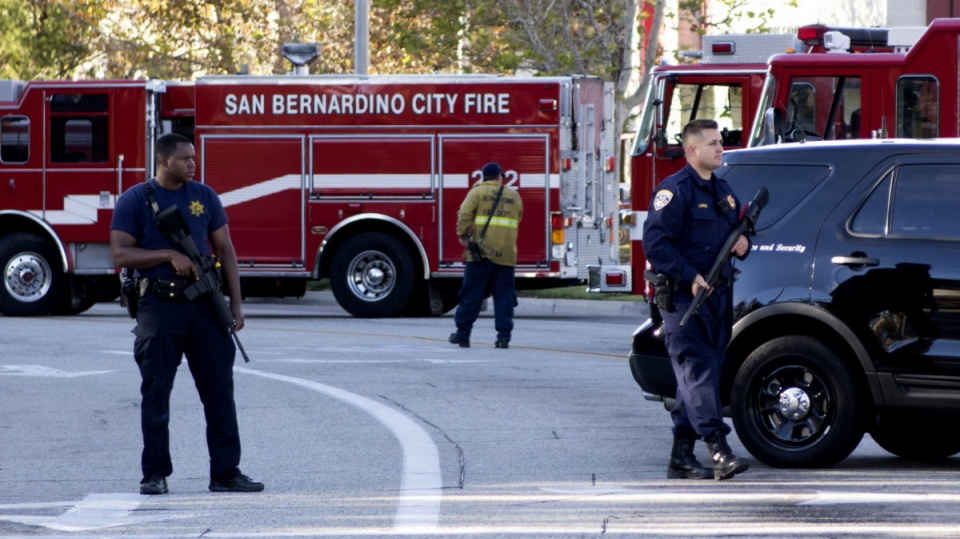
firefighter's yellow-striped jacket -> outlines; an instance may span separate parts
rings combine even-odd
[[[481,244],[483,254],[494,263],[507,266],[516,266],[517,258],[517,241],[519,226],[523,211],[522,201],[517,192],[510,187],[504,186],[501,198]],[[481,182],[469,191],[458,212],[457,235],[463,239],[472,235],[473,241],[477,241],[486,223],[501,184],[499,180],[494,179]],[[468,249],[464,250],[464,258],[469,261],[473,261]]]

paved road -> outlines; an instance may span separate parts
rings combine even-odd
[[[365,320],[349,317],[323,292],[298,300],[250,301],[247,306],[248,326],[240,335],[254,362],[236,365],[236,384],[244,447],[243,470],[268,485],[260,494],[216,494],[208,491],[202,412],[185,366],[173,394],[172,436],[175,471],[168,496],[139,496],[138,376],[130,358],[132,322],[116,304],[100,305],[80,316],[38,319],[0,317],[0,537],[309,537],[390,536],[573,537],[612,535],[639,537],[959,537],[960,529],[960,458],[933,464],[906,463],[888,455],[867,438],[850,459],[828,470],[776,470],[757,464],[733,481],[668,482],[663,471],[670,443],[669,418],[660,405],[644,401],[629,374],[626,357],[630,334],[644,312],[643,304],[594,301],[521,300],[513,348],[494,350],[491,312],[479,320],[472,349],[460,349],[446,343],[453,317]]]

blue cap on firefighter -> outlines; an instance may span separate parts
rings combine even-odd
[[[501,175],[501,168],[499,164],[495,162],[491,162],[484,165],[482,169],[482,175],[484,180],[491,179],[500,175]]]

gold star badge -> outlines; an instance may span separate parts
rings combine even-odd
[[[201,216],[204,212],[204,208],[202,204],[198,201],[193,201],[190,205],[190,210],[193,216]]]

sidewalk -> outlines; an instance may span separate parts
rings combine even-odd
[[[581,317],[595,316],[632,318],[639,322],[648,316],[648,308],[646,303],[639,301],[586,300],[532,298],[522,297],[518,299],[519,304],[515,311],[515,316],[548,316]],[[305,296],[294,301],[300,304],[316,305],[336,307],[337,303],[330,291],[307,292]],[[272,303],[281,303],[285,300],[265,298],[249,298],[257,302]],[[488,309],[492,309],[492,304],[488,301]],[[452,316],[452,311],[446,315]]]

